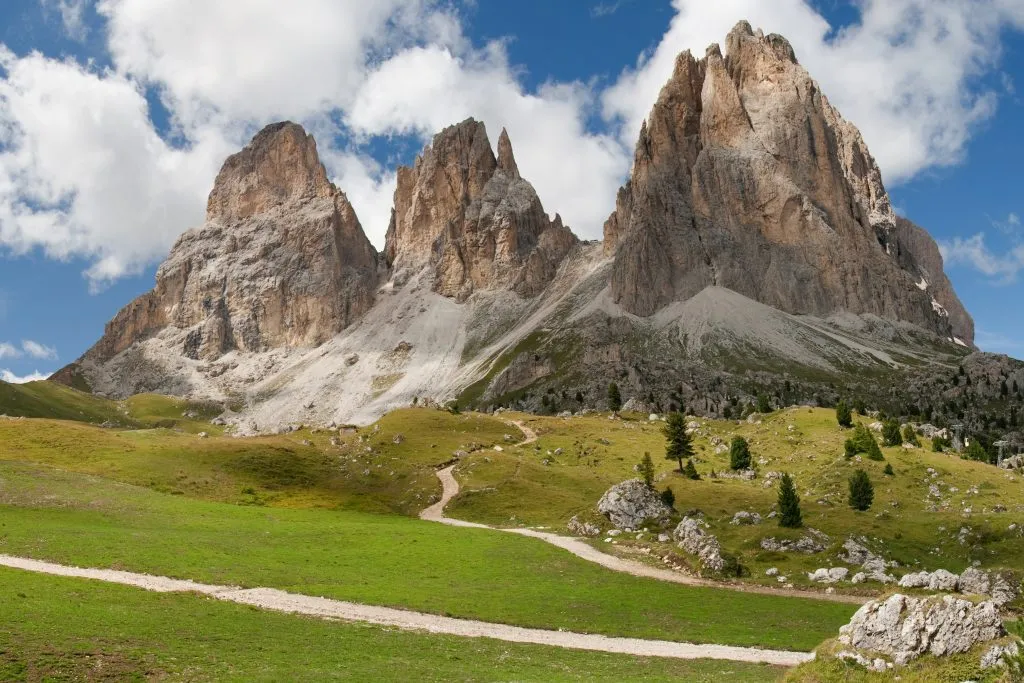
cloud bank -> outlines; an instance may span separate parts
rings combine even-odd
[[[500,127],[508,127],[522,173],[534,183],[548,211],[559,212],[581,237],[597,239],[629,167],[635,136],[680,50],[693,49],[699,56],[710,42],[721,41],[738,18],[789,37],[799,57],[842,113],[860,127],[890,183],[904,181],[932,167],[960,163],[974,130],[993,113],[1005,88],[997,78],[1002,31],[1024,28],[1024,5],[1015,0],[900,0],[859,2],[860,20],[837,31],[804,0],[673,1],[675,15],[656,47],[602,88],[598,81],[548,82],[529,90],[501,40],[476,45],[465,34],[459,12],[441,0],[337,0],[247,1],[136,0],[58,1],[69,31],[88,8],[102,16],[111,68],[35,54],[17,55],[0,46],[0,246],[16,253],[41,250],[53,259],[85,258],[91,264],[85,274],[93,288],[138,271],[162,258],[179,233],[202,222],[205,199],[220,163],[264,124],[283,118],[298,120],[314,132],[333,178],[351,199],[373,243],[382,247],[395,182],[394,167],[378,153],[395,136],[413,135],[423,143],[439,129],[472,115],[485,121],[494,141]],[[948,252],[984,254],[984,240]],[[996,262],[997,277],[1013,268]]]

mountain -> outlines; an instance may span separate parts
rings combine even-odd
[[[585,243],[546,211],[532,185],[519,172],[508,132],[501,131],[495,153],[483,124],[471,119],[439,132],[411,167],[398,168],[394,207],[383,254],[372,248],[343,192],[329,183],[312,139],[295,123],[272,124],[224,165],[211,192],[205,224],[182,235],[157,274],[156,288],[120,311],[96,345],[54,379],[115,398],[147,390],[223,402],[240,432],[269,431],[291,423],[369,422],[388,410],[420,400],[554,412],[604,406],[607,383],[617,381],[631,408],[647,411],[681,409],[714,416],[738,411],[760,393],[779,403],[828,403],[854,395],[887,410],[990,427],[1004,402],[1021,400],[1015,381],[1024,387],[1024,365],[973,351],[973,322],[946,278],[937,246],[927,232],[893,213],[880,172],[856,128],[839,116],[780,35],[764,36],[742,21],[727,37],[725,54],[714,44],[701,60],[684,51],[639,134],[633,169],[605,226],[603,243]]]

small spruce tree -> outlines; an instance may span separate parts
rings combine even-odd
[[[910,444],[916,447],[920,447],[920,442],[917,436],[916,432],[912,426],[908,424],[903,430],[902,439],[904,443]]]
[[[849,505],[853,508],[860,511],[865,511],[870,508],[873,502],[874,493],[873,486],[866,472],[862,470],[858,470],[849,478]]]
[[[621,394],[618,385],[614,382],[609,383],[607,395],[609,410],[613,413],[617,413],[621,409],[622,403]]]
[[[683,459],[691,457],[694,453],[691,438],[686,432],[686,418],[680,413],[676,412],[669,415],[663,428],[663,433],[666,439],[666,451],[665,458],[669,460],[676,460],[679,464],[679,472],[684,473]]]
[[[781,479],[778,496],[779,525],[788,528],[799,528],[803,525],[799,499],[793,480],[787,472]]]
[[[730,453],[730,465],[732,470],[745,470],[750,468],[751,462],[751,456],[749,450],[749,445],[745,438],[736,435],[731,442]]]
[[[757,399],[757,412],[762,414],[766,414],[771,412],[771,406],[768,397],[764,392],[758,394]]]
[[[869,449],[867,452],[867,456],[870,460],[877,461],[884,461],[885,459],[883,454],[877,442],[873,438],[872,440]]]
[[[846,459],[851,459],[855,457],[858,453],[857,448],[855,442],[851,439],[847,439],[844,443],[844,454]]]
[[[672,509],[674,509],[675,499],[675,495],[671,488],[669,487],[660,493],[660,497],[661,501],[667,506]]]
[[[969,444],[962,457],[964,459],[973,460],[981,462],[989,462],[990,458],[986,450],[978,439],[972,439]]]
[[[853,427],[852,413],[846,402],[842,400],[840,400],[836,408],[836,415],[837,421],[840,427],[847,428]]]
[[[649,488],[653,488],[655,469],[653,462],[649,453],[645,452],[638,466],[638,471],[645,483]]]
[[[865,402],[861,399],[856,399],[853,405],[854,411],[858,414],[862,416],[867,416],[867,408]]]
[[[884,443],[887,447],[899,446],[902,442],[902,437],[900,430],[899,422],[894,418],[890,418],[884,422],[882,432]]]
[[[895,474],[894,470],[891,464],[892,463],[887,463],[885,468],[884,469],[884,474],[888,476],[894,476]]]
[[[931,441],[931,447],[933,452],[940,453],[944,451],[945,445],[943,437],[938,436],[934,436]]]
[[[692,459],[688,459],[685,467],[683,471],[684,476],[692,480],[699,480],[700,476],[695,467],[693,463]]]

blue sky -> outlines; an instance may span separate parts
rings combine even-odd
[[[189,0],[5,0],[0,9],[0,380],[51,372],[89,348],[119,308],[152,286],[155,268],[178,234],[202,221],[203,202],[219,163],[265,123],[284,118],[298,120],[315,134],[332,177],[350,196],[370,237],[381,247],[397,163],[408,163],[432,133],[471,114],[485,121],[493,138],[507,125],[523,174],[536,185],[549,212],[560,212],[579,235],[595,239],[629,166],[634,138],[677,52],[687,46],[699,54],[740,18],[789,37],[802,61],[843,114],[860,127],[882,170],[897,210],[926,228],[943,244],[949,276],[977,323],[979,347],[1024,358],[1024,195],[1019,160],[1024,154],[1024,6],[1013,0],[866,0],[859,2],[788,0],[624,0],[439,2],[432,0],[296,0],[292,2],[209,0],[198,6]]]

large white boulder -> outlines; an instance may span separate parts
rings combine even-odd
[[[612,486],[601,498],[596,508],[603,514],[619,529],[635,529],[641,527],[646,522],[652,520],[658,523],[667,522],[671,514],[671,509],[662,502],[656,491],[649,487],[641,479],[631,479]]]

